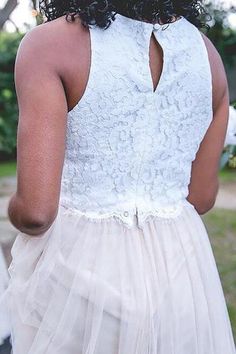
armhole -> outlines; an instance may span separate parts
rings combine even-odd
[[[94,61],[95,63],[95,55],[96,51],[95,48],[96,42],[94,37],[96,28],[94,27],[88,27],[89,32],[90,48],[90,66],[88,78],[86,86],[84,91],[80,99],[76,104],[68,113],[69,114],[70,114],[75,111],[78,107],[79,106],[83,104],[93,87],[93,81],[95,66]]]
[[[210,59],[208,51],[206,44],[202,35],[202,33],[198,28],[197,30],[200,37],[200,41],[204,56],[204,57],[206,60],[206,69],[209,79],[209,86],[211,93],[211,110],[212,120],[214,115],[213,102],[213,73]]]

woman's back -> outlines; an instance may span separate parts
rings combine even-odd
[[[99,28],[90,29],[92,49],[91,66],[88,82],[83,96],[68,115],[66,154],[62,179],[61,204],[69,208],[88,213],[119,216],[125,223],[132,225],[134,213],[138,214],[140,224],[149,213],[160,215],[169,211],[171,215],[180,212],[182,204],[186,202],[190,180],[191,164],[195,157],[201,142],[213,117],[212,106],[212,82],[210,65],[206,48],[202,37],[198,29],[183,17],[168,25],[152,24],[131,19],[118,14],[114,23],[105,31]],[[164,56],[162,72],[158,83],[154,90],[149,59],[150,39],[157,42],[162,49]]]

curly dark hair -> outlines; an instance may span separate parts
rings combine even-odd
[[[205,27],[209,27],[206,24],[206,17],[209,16],[204,7],[201,0],[127,0],[129,1],[121,0],[39,0],[40,12],[44,18],[46,16],[46,22],[48,22],[65,15],[67,21],[74,21],[76,16],[79,16],[84,27],[89,27],[93,25],[99,26],[100,28],[107,29],[115,19],[116,13],[138,20],[154,23],[166,24],[172,22],[175,17],[183,16],[198,28]]]

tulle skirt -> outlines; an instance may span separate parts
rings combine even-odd
[[[58,214],[48,231],[37,238],[22,233],[18,234],[12,249],[12,262],[9,269],[11,277],[8,293],[8,305],[11,319],[13,354],[236,354],[235,347],[224,295],[212,250],[204,223],[193,206],[185,205],[180,215],[174,218],[151,217],[141,229],[135,226],[130,228],[113,218],[102,219],[94,221],[82,216],[66,213],[64,207],[60,206]]]

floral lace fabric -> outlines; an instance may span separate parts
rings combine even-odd
[[[79,102],[68,114],[67,144],[62,179],[60,203],[70,211],[91,215],[94,219],[114,215],[127,225],[132,226],[135,219],[142,224],[149,215],[172,217],[178,215],[186,201],[191,174],[191,166],[203,138],[212,120],[212,84],[211,71],[207,51],[200,31],[184,17],[168,25],[152,24],[131,19],[118,14],[114,23],[105,31],[97,27],[90,28],[91,51],[91,64],[88,82],[84,94]],[[154,93],[149,61],[149,47],[152,32],[163,50],[163,70],[157,87]]]

